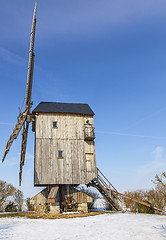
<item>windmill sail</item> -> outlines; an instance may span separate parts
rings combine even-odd
[[[34,58],[34,51],[33,53],[34,45],[35,34],[36,20],[36,11],[37,3],[35,3],[35,7],[34,12],[32,25],[31,32],[31,39],[30,44],[29,57],[28,72],[27,79],[26,96],[25,103],[25,107],[29,106],[29,105],[31,102],[32,83],[33,79],[33,74]]]
[[[33,18],[31,32],[31,38],[30,42],[29,59],[28,70],[27,81],[26,94],[25,105],[25,109],[26,107],[29,109],[28,111],[28,115],[30,115],[30,110],[30,109],[32,105],[31,101],[32,89],[33,75],[34,61],[34,57],[35,55],[33,50],[34,48],[35,31],[36,25],[36,11],[37,3],[35,3],[35,6]],[[20,164],[19,181],[19,185],[21,185],[22,177],[22,169],[24,165],[26,149],[28,133],[29,125],[30,120],[27,119],[26,123],[24,124],[22,138],[21,153]]]
[[[18,120],[12,133],[10,136],[10,137],[6,145],[2,161],[3,162],[6,156],[9,151],[14,139],[16,139],[26,119],[29,112],[29,108],[26,108],[22,114],[21,112],[18,118]]]
[[[22,140],[21,154],[20,163],[20,168],[19,181],[21,186],[22,172],[22,168],[24,164],[27,140],[29,124],[30,120],[31,122],[30,115],[30,110],[32,106],[31,98],[32,92],[33,73],[34,63],[34,57],[35,55],[33,50],[34,50],[35,29],[36,27],[36,11],[37,3],[35,3],[34,13],[33,18],[31,32],[30,48],[29,53],[29,60],[28,69],[27,80],[26,93],[25,104],[25,108],[24,112],[19,114],[18,120],[12,133],[6,145],[2,161],[3,162],[6,156],[9,151],[14,139],[16,139],[23,125],[24,125],[23,129]]]
[[[21,187],[22,175],[22,169],[24,165],[25,157],[26,150],[27,140],[29,126],[29,122],[28,122],[24,123],[22,138],[21,152],[20,165],[19,180],[19,184]]]

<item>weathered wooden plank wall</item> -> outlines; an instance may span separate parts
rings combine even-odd
[[[89,120],[89,122],[94,128],[93,117],[91,116],[87,116],[79,114],[42,114],[44,113],[36,115],[35,148],[35,185],[60,184],[86,184],[91,180],[97,175],[97,171],[95,149],[95,145],[94,141],[84,141],[84,126],[87,120]],[[62,151],[63,158],[58,158],[58,151]],[[55,120],[57,123],[57,128],[53,128],[53,123]]]

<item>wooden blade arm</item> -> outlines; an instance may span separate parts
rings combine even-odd
[[[27,92],[28,90],[28,94],[26,106],[30,105],[28,104],[31,103],[32,90],[33,78],[34,63],[34,59],[35,55],[34,52],[32,58],[32,63],[30,75],[30,79],[29,86]]]
[[[31,31],[31,35],[30,46],[29,55],[28,72],[27,78],[26,95],[25,102],[25,106],[26,108],[31,101],[32,84],[33,76],[34,59],[34,50],[33,52],[34,46],[35,35],[36,21],[36,11],[37,3],[35,3],[34,13],[33,18]]]
[[[12,133],[10,136],[10,137],[6,145],[2,161],[3,163],[6,156],[9,151],[14,139],[16,139],[26,119],[28,114],[29,114],[31,106],[32,106],[32,102],[31,105],[25,109],[25,111],[19,115],[18,120]]]
[[[25,157],[26,150],[27,140],[29,126],[29,122],[24,123],[27,125],[25,126],[24,124],[23,130],[22,139],[21,154],[20,161],[20,165],[19,180],[19,184],[21,187],[22,175],[22,169],[24,165]]]

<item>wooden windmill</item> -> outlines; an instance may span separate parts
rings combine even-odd
[[[81,184],[88,184],[97,175],[97,171],[95,151],[95,143],[94,124],[93,119],[94,113],[91,109],[88,104],[45,102],[41,102],[31,113],[32,102],[31,102],[34,60],[34,45],[36,21],[36,2],[35,4],[31,33],[28,71],[26,92],[25,105],[24,111],[19,115],[18,120],[12,133],[6,145],[2,162],[3,162],[6,156],[9,151],[14,139],[16,139],[21,129],[23,128],[20,163],[19,182],[21,186],[22,176],[22,171],[25,159],[29,123],[32,122],[32,129],[35,133],[34,182],[34,186],[46,186],[46,195],[47,201],[57,206],[58,201],[58,209],[68,194],[75,194],[77,199],[76,201],[80,203],[88,203],[85,200],[85,196],[79,196],[78,191],[72,188]]]

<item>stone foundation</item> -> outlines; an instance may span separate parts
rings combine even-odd
[[[88,211],[88,207],[87,203],[79,203],[78,206],[78,211],[80,212],[87,213]]]
[[[36,212],[45,213],[46,211],[46,207],[43,203],[43,205],[38,205],[34,206],[34,211]]]
[[[88,212],[88,204],[86,203],[89,203],[93,201],[93,199],[84,193],[78,191],[74,186],[68,185],[54,185],[46,188],[39,193],[37,195],[30,199],[30,204],[34,205],[34,210],[37,212],[46,213],[50,212],[52,214],[59,214],[61,210],[65,209],[64,208],[63,202],[65,202],[65,198],[68,197],[72,197],[76,204],[76,207],[78,204],[78,208],[77,210],[84,213]],[[61,205],[62,209],[60,209]]]
[[[50,204],[49,211],[50,214],[60,214],[60,204],[58,202],[54,204]]]

